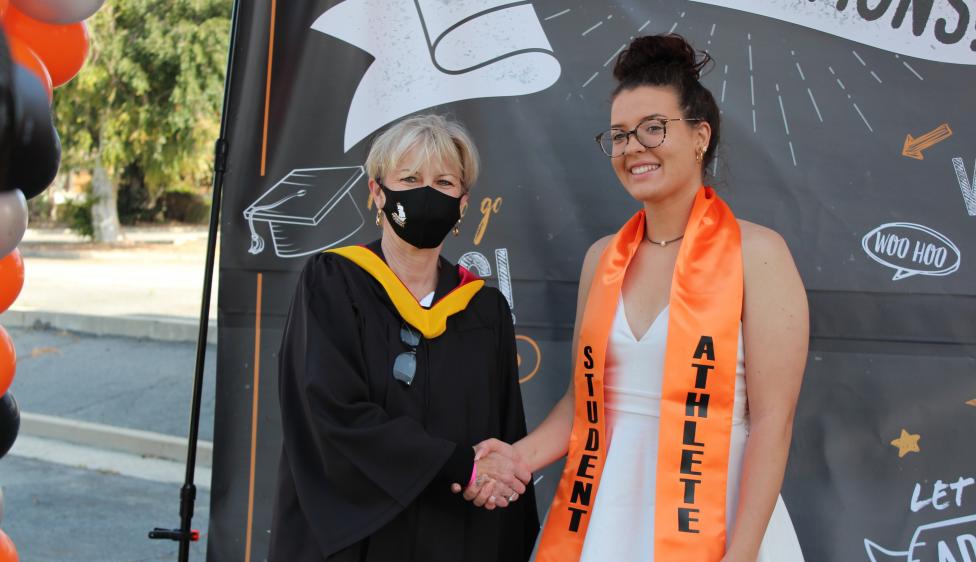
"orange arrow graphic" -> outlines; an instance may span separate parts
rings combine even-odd
[[[923,151],[952,136],[952,131],[948,125],[944,123],[932,131],[916,138],[909,134],[906,137],[902,152],[903,156],[923,160]]]

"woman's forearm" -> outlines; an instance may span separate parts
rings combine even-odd
[[[528,435],[513,445],[531,471],[535,472],[562,457],[566,454],[573,421],[573,397],[571,393],[566,393],[540,425]]]
[[[772,416],[764,420],[754,420],[744,453],[741,479],[739,485],[739,502],[737,507],[735,527],[731,531],[724,562],[754,562],[757,555],[782,485],[788,455],[792,429],[792,420],[782,416]]]

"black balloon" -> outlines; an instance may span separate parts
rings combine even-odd
[[[20,424],[20,417],[19,406],[11,393],[7,392],[0,400],[0,458],[6,455],[15,442],[19,432]]]
[[[21,65],[17,64],[14,71],[14,129],[13,133],[10,165],[7,180],[3,184],[3,189],[20,189],[27,199],[37,196],[53,182],[59,167],[61,154],[60,140],[53,125],[51,111],[46,92],[38,78]]]
[[[12,105],[13,85],[13,75],[15,64],[10,54],[7,42],[2,29],[0,29],[0,191],[8,189],[7,181],[13,134],[13,109]]]

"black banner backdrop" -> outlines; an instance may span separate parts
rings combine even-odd
[[[591,138],[607,126],[612,62],[632,36],[675,31],[718,59],[705,81],[723,107],[723,140],[712,181],[740,217],[770,226],[787,238],[812,300],[813,338],[783,495],[807,561],[976,560],[976,454],[971,445],[975,420],[976,273],[967,260],[976,224],[976,136],[972,114],[976,79],[976,2],[968,1],[688,0],[365,0],[290,2],[241,2],[228,124],[230,149],[221,222],[218,387],[208,560],[264,560],[281,433],[277,413],[276,362],[284,315],[305,256],[338,244],[361,243],[376,238],[362,167],[371,137],[386,124],[420,110],[451,113],[472,129],[485,166],[459,237],[450,238],[443,253],[485,277],[508,297],[515,313],[525,400],[531,425],[537,424],[566,387],[578,271],[590,242],[615,230],[636,210]],[[540,510],[552,495],[560,466],[539,473]]]

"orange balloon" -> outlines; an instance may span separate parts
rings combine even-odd
[[[5,312],[13,303],[19,295],[22,289],[24,282],[24,265],[22,257],[18,249],[15,249],[0,260],[0,313]]]
[[[13,36],[7,37],[10,52],[12,57],[15,61],[28,69],[39,78],[47,93],[49,102],[52,100],[52,94],[53,86],[50,74],[38,56],[21,40]]]
[[[25,15],[11,5],[7,10],[3,20],[8,35],[16,37],[24,42],[38,57],[50,73],[53,86],[57,87],[65,83],[75,76],[84,64],[89,48],[87,25],[83,22],[65,25],[53,25],[38,21]]]
[[[13,542],[1,529],[0,531],[0,562],[19,562],[19,558]]]
[[[16,369],[16,351],[12,340],[7,331],[0,325],[0,396],[6,393],[12,383]],[[4,560],[0,557],[0,562]]]

